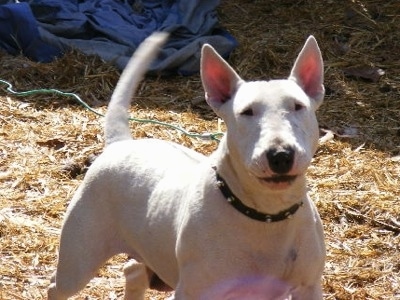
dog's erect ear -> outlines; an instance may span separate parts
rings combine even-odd
[[[296,60],[289,76],[289,80],[293,80],[303,89],[306,94],[316,102],[316,107],[318,107],[322,102],[325,92],[324,86],[323,85],[324,73],[322,56],[319,48],[317,42],[313,36],[310,36],[303,47]]]
[[[207,103],[214,109],[218,109],[221,105],[232,98],[237,89],[239,84],[242,80],[239,76],[227,62],[209,45],[205,44],[202,48],[201,63],[201,77]]]

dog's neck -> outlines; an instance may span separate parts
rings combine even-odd
[[[287,209],[289,207],[306,199],[306,181],[304,175],[299,175],[298,177],[286,191],[275,191],[268,188],[258,181],[259,180],[253,176],[236,160],[230,154],[223,139],[218,148],[211,157],[213,166],[218,173],[225,181],[233,193],[247,206],[262,212],[270,214],[275,214]],[[299,198],[299,195],[303,195],[303,198]]]

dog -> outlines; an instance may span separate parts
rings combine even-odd
[[[318,212],[307,194],[305,174],[317,149],[319,130],[315,112],[323,101],[324,94],[322,57],[315,38],[310,36],[300,52],[287,79],[264,81],[244,81],[234,70],[209,44],[202,46],[201,77],[207,103],[226,124],[226,134],[221,138],[217,150],[208,157],[175,143],[153,139],[132,140],[128,122],[128,110],[131,99],[148,67],[167,37],[166,33],[154,33],[141,44],[123,72],[112,96],[105,120],[105,149],[90,168],[68,207],[61,233],[58,265],[48,290],[48,299],[66,299],[85,287],[104,263],[116,254],[127,253],[131,259],[124,268],[125,280],[125,299],[144,299],[146,288],[174,289],[174,299],[239,299],[243,295],[253,295],[246,299],[322,299],[322,278],[325,256],[323,228]]]

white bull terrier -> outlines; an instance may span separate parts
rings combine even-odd
[[[174,300],[200,299],[322,299],[321,278],[324,266],[325,250],[323,230],[318,212],[307,194],[305,174],[317,147],[319,132],[315,112],[322,102],[324,94],[322,57],[315,38],[310,35],[297,58],[287,80],[245,81],[208,45],[202,47],[201,76],[207,102],[219,117],[224,120],[227,130],[216,151],[208,157],[174,143],[153,139],[132,140],[127,119],[131,99],[148,66],[167,37],[165,33],[156,33],[147,39],[138,49],[121,76],[111,100],[105,121],[106,148],[89,169],[83,182],[70,203],[62,230],[57,270],[48,291],[48,299],[66,299],[85,287],[104,263],[116,254],[127,253],[132,259],[124,269],[126,278],[125,299],[144,299],[146,288],[175,289]]]

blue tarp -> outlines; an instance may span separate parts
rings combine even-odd
[[[220,54],[226,57],[237,45],[236,40],[227,32],[219,27],[216,9],[219,4],[219,0],[88,0],[30,0],[17,2],[8,0],[0,0],[0,47],[13,54],[22,53],[34,60],[48,62],[72,48],[77,49],[88,55],[98,55],[106,61],[114,63],[118,68],[123,69],[132,54],[140,43],[154,31],[166,31],[171,33],[171,37],[150,69],[154,72],[175,73],[187,75],[197,72],[199,68],[200,47],[205,43],[213,45]]]

